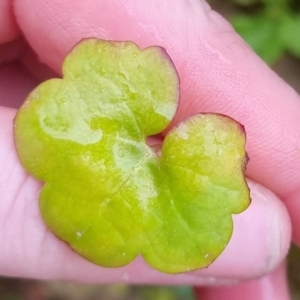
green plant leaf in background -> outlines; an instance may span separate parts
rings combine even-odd
[[[239,5],[244,6],[248,6],[256,4],[260,2],[260,0],[234,0],[233,2]]]
[[[245,40],[252,48],[263,60],[269,64],[273,63],[283,55],[285,51],[285,46],[283,42],[279,33],[281,26],[280,22],[274,20],[267,17],[265,13],[255,15],[251,16],[243,15],[238,15],[232,18],[232,24],[235,29]]]
[[[283,9],[287,7],[290,1],[291,0],[261,0],[262,3],[266,5],[270,8],[274,7],[276,9],[281,8],[279,9]]]
[[[232,215],[244,211],[250,203],[249,192],[244,176],[246,160],[244,130],[240,124],[226,116],[214,114],[194,115],[184,120],[168,132],[162,145],[161,154],[145,142],[147,137],[162,132],[169,125],[177,110],[179,98],[179,80],[175,67],[166,52],[160,47],[149,47],[142,51],[133,42],[114,42],[95,39],[87,39],[77,45],[66,58],[63,67],[64,79],[52,79],[41,84],[31,93],[18,113],[15,122],[15,134],[16,148],[21,162],[30,173],[45,183],[40,195],[40,209],[46,223],[56,236],[65,241],[79,254],[89,260],[104,267],[120,267],[129,263],[140,254],[153,267],[161,271],[171,273],[183,272],[205,267],[218,257],[230,240],[233,228]]]
[[[291,15],[281,27],[280,32],[280,36],[287,50],[293,55],[298,58],[300,58],[300,14],[296,15]]]
[[[269,64],[272,64],[282,57],[286,51],[294,56],[300,58],[300,13],[292,11],[291,2],[288,0],[261,0],[262,9],[255,13],[243,14],[239,13],[231,18],[231,23],[235,29],[261,58]],[[247,1],[239,3],[239,0],[235,0],[235,3],[245,6],[253,4]]]

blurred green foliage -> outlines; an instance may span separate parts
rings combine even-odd
[[[159,300],[181,300],[179,299],[186,300],[195,300],[194,295],[192,289],[188,287],[175,286],[173,287],[137,287],[138,292],[139,290],[140,298],[138,299],[149,300],[154,300],[152,299]]]
[[[154,300],[195,300],[194,294],[191,287],[181,286],[147,286],[118,284],[108,285],[88,285],[69,282],[55,281],[41,281],[0,277],[0,300]]]
[[[235,15],[231,18],[231,22],[236,31],[240,34],[259,56],[269,64],[272,64],[285,54],[287,52],[297,58],[300,58],[300,0],[229,0],[237,5],[239,9]]]

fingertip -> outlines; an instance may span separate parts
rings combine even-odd
[[[287,282],[286,276],[285,263],[280,264],[273,272],[263,277],[258,279],[240,283],[236,285],[232,286],[228,286],[204,288],[195,288],[195,293],[196,299],[207,300],[241,300],[239,299],[248,300],[286,300],[290,299]]]

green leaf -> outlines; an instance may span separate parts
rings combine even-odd
[[[233,0],[234,3],[242,6],[249,6],[260,3],[260,0]]]
[[[297,16],[290,16],[287,20],[282,26],[280,32],[280,36],[288,51],[293,55],[298,58],[300,58],[300,15],[295,15]]]
[[[262,1],[265,5],[270,7],[274,6],[281,7],[287,7],[289,5],[290,1],[291,0],[262,0]]]
[[[63,66],[63,79],[54,79],[44,82],[31,93],[18,113],[15,122],[15,138],[17,151],[21,162],[30,173],[45,183],[40,195],[40,209],[46,223],[56,236],[65,241],[77,252],[88,260],[105,267],[118,267],[128,264],[140,253],[152,267],[164,272],[175,273],[206,267],[219,256],[229,242],[233,228],[231,215],[245,210],[249,204],[249,191],[244,178],[246,154],[244,149],[245,137],[242,126],[228,117],[214,114],[195,115],[181,122],[168,133],[162,146],[161,155],[146,143],[146,138],[162,131],[169,125],[177,109],[179,98],[179,80],[175,67],[166,53],[161,47],[149,47],[142,51],[133,42],[112,42],[93,39],[88,39],[77,45],[67,57]]]
[[[272,18],[268,17],[268,15],[262,13],[254,16],[250,16],[242,15],[237,16],[232,19],[232,24],[235,29],[244,39],[251,47],[263,60],[269,64],[273,63],[277,60],[284,54],[285,48],[284,44],[281,39],[279,32],[280,30],[281,22]]]

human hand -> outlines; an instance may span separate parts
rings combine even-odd
[[[247,176],[262,185],[250,181],[252,204],[244,213],[234,216],[234,233],[229,245],[217,260],[208,269],[176,275],[167,275],[151,269],[140,258],[125,268],[107,269],[89,263],[70,250],[64,243],[53,236],[45,227],[39,213],[38,204],[39,183],[22,169],[15,153],[13,139],[13,119],[16,113],[15,109],[1,107],[0,112],[0,250],[0,271],[2,275],[46,279],[65,279],[93,283],[110,283],[117,282],[162,284],[216,285],[254,278],[270,273],[262,279],[229,288],[218,288],[200,289],[204,299],[218,299],[221,292],[224,299],[245,299],[246,295],[252,299],[288,299],[285,283],[283,260],[290,244],[290,220],[283,205],[267,188],[275,192],[288,207],[292,218],[295,239],[300,241],[300,231],[297,222],[298,205],[295,201],[299,193],[298,175],[300,170],[299,152],[300,134],[300,97],[260,61],[220,16],[210,10],[208,6],[199,0],[189,1],[179,0],[175,2],[154,0],[150,1],[116,0],[63,1],[55,0],[49,1],[15,0],[13,9],[11,1],[5,0],[0,18],[0,61],[2,65],[0,87],[1,102],[3,106],[18,107],[30,90],[42,80],[53,75],[51,71],[39,64],[37,57],[59,74],[62,61],[70,49],[83,38],[90,37],[118,40],[132,40],[142,48],[152,45],[164,46],[176,65],[181,81],[181,104],[174,123],[194,113],[207,111],[222,113],[233,117],[245,126],[247,134],[247,150],[251,159],[248,167]],[[18,38],[22,32],[28,43]],[[33,48],[37,56],[28,49]]]

